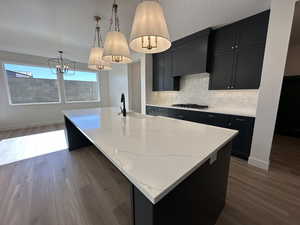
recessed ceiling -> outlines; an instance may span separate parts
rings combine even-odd
[[[94,28],[93,15],[99,15],[104,18],[103,25],[104,32],[108,30],[111,11],[112,0],[29,0],[23,1],[17,0],[1,1],[0,14],[0,50],[50,57],[56,56],[57,49],[64,50],[68,58],[83,62],[87,62],[89,51],[93,40]],[[218,26],[233,22],[246,17],[257,13],[269,8],[270,4],[270,0],[166,0],[160,0],[164,8],[169,29],[172,41],[205,28]],[[121,30],[129,37],[130,31],[135,9],[140,0],[117,0],[119,7],[119,13],[121,26]]]

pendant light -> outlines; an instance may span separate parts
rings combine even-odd
[[[125,64],[127,63],[131,63],[132,61],[128,44],[126,38],[123,33],[120,32],[120,28],[118,14],[118,5],[116,4],[116,0],[114,0],[113,6],[112,9],[112,16],[111,18],[109,31],[107,34],[106,39],[104,45],[104,50],[103,59],[108,62],[113,63],[121,63]]]
[[[99,71],[110,70],[112,69],[110,63],[107,62],[103,60],[103,52],[104,50],[102,46],[103,46],[102,38],[101,38],[99,22],[101,19],[101,17],[95,15],[96,25],[94,40],[94,44],[90,51],[89,61],[88,64],[88,68],[90,69]]]
[[[165,51],[171,47],[171,43],[167,25],[162,7],[158,1],[153,1],[147,0],[143,1],[137,6],[133,24],[132,29],[130,41],[130,46],[134,51],[144,53],[157,53]]]

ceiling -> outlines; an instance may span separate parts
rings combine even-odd
[[[94,26],[93,15],[99,15],[103,17],[103,30],[107,32],[108,28],[111,11],[112,0],[14,0],[1,0],[0,15],[0,50],[43,56],[50,57],[56,56],[57,49],[63,49],[67,57],[71,59],[83,62],[87,61],[90,47],[94,37]],[[172,41],[178,39],[192,33],[208,27],[213,27],[227,24],[257,13],[269,8],[271,0],[173,0],[160,0],[164,8],[169,29]],[[129,37],[132,22],[136,5],[141,1],[139,0],[118,0],[121,30]]]

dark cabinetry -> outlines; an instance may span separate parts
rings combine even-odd
[[[170,91],[179,90],[179,77],[173,77],[172,74],[172,55],[171,51],[166,51],[166,52],[158,54],[154,54],[153,57],[153,91]]]
[[[251,117],[232,116],[231,115],[228,123],[226,127],[231,129],[238,130],[239,132],[238,136],[233,140],[232,154],[236,156],[247,160],[250,154],[252,139],[253,132],[255,119]]]
[[[214,126],[238,130],[239,134],[233,141],[232,155],[242,158],[247,160],[250,154],[251,145],[254,126],[255,119],[252,117],[237,116],[233,115],[228,115],[216,113],[212,113],[197,111],[182,110],[178,109],[158,107],[152,106],[146,106],[146,113],[150,115],[171,117],[176,119],[180,119],[193,122],[201,123]]]
[[[263,61],[265,45],[268,27],[269,15],[269,11],[266,11],[259,14],[213,31],[211,42],[212,43],[210,63],[210,90],[235,89],[259,89]]]
[[[206,29],[176,41],[172,43],[172,47],[168,51],[161,53],[153,54],[153,91],[175,91],[179,90],[180,78],[183,75],[207,72],[207,60],[208,44],[210,29]]]

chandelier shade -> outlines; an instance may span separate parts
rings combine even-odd
[[[122,63],[124,64],[133,62],[132,61],[130,54],[130,52],[126,38],[123,33],[116,31],[111,31],[107,33],[106,39],[104,45],[104,54],[103,59],[108,62],[113,63]]]
[[[118,13],[118,5],[116,4],[116,0],[114,0],[113,6],[112,9],[112,16],[111,16],[109,32],[107,33],[106,38],[104,44],[104,48],[103,59],[108,62],[111,63],[117,63],[124,64],[131,63],[132,61],[130,54],[130,52],[127,40],[125,36],[121,31],[120,33],[120,27]]]
[[[95,47],[91,48],[88,64],[88,68],[92,70],[110,70],[112,69],[111,64],[103,60],[103,53],[104,49],[99,47]]]
[[[171,47],[171,43],[169,34],[163,10],[159,2],[146,0],[147,1],[143,1],[137,6],[132,28],[130,40],[130,48],[137,52],[146,53],[150,54],[162,52],[170,48]]]

